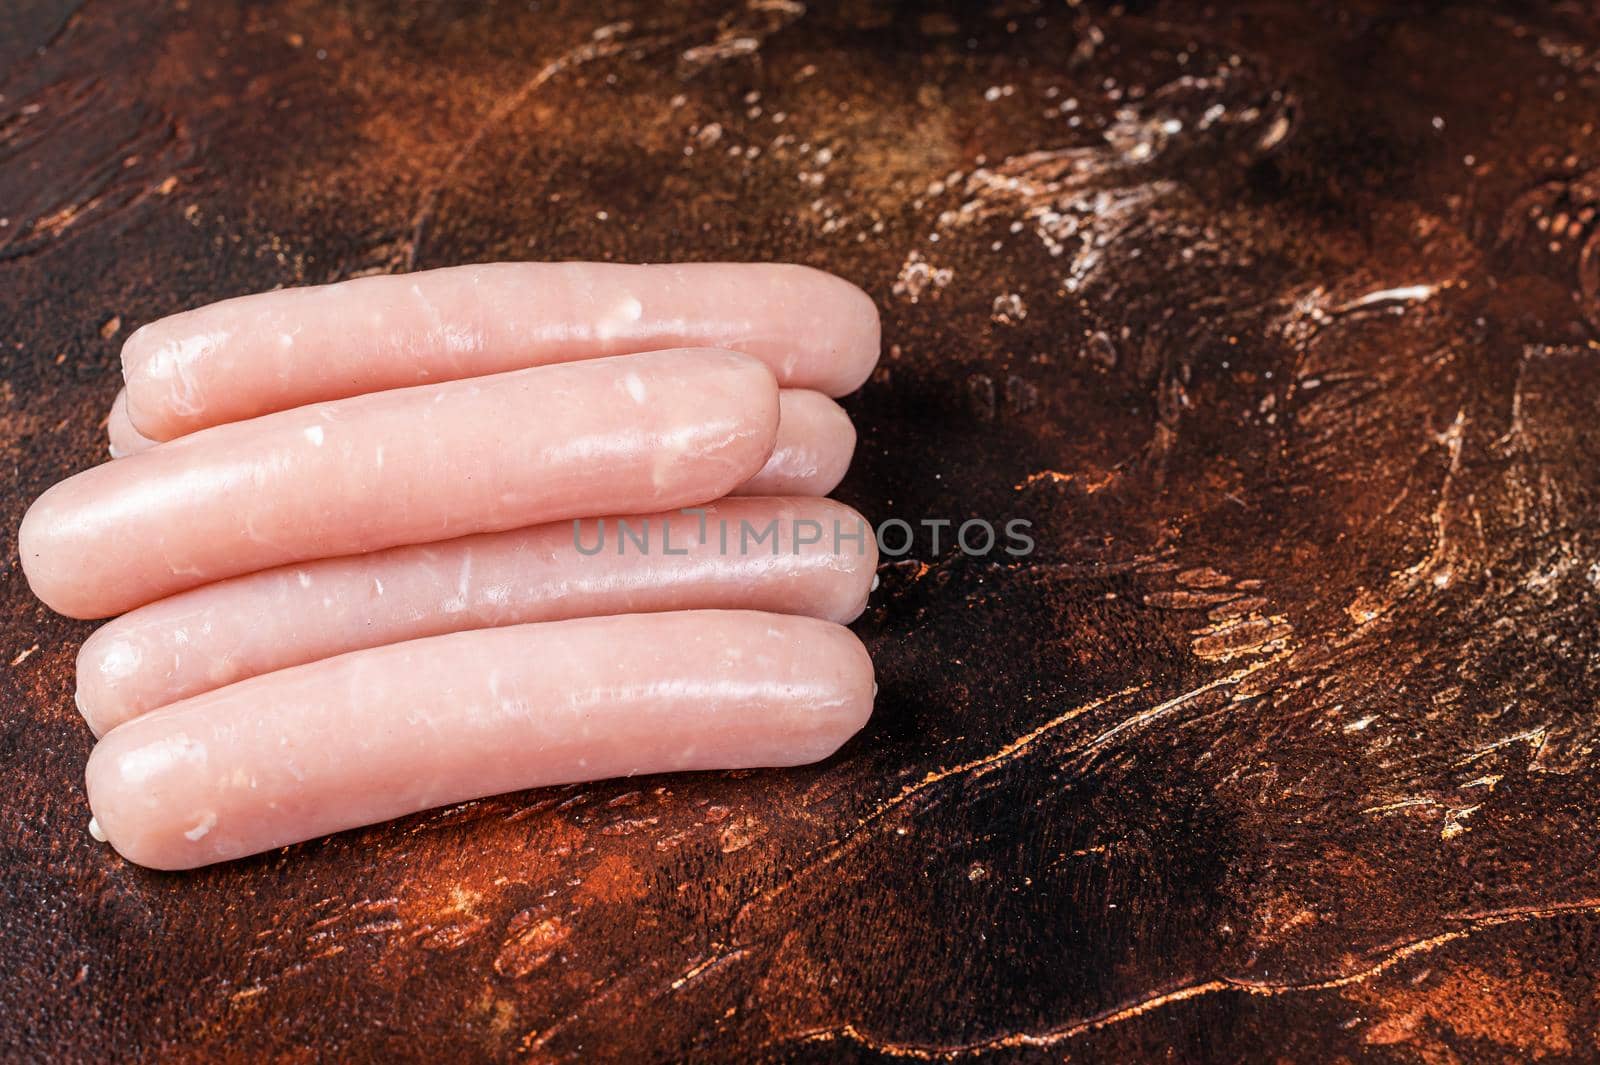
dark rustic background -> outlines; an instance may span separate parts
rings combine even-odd
[[[875,653],[883,694],[865,734],[813,769],[611,782],[476,802],[191,875],[148,873],[90,841],[80,773],[91,741],[71,705],[73,654],[90,626],[53,617],[30,598],[8,543],[0,666],[6,784],[0,802],[0,1048],[10,1060],[944,1060],[1473,1062],[1595,1060],[1600,1026],[1596,646],[1600,630],[1600,26],[1589,4],[1318,3],[919,6],[888,3],[262,3],[9,0],[0,14],[0,430],[7,529],[50,482],[101,459],[120,343],[138,323],[212,299],[275,286],[489,259],[781,259],[822,265],[864,285],[884,309],[885,360],[850,406],[862,443],[842,496],[873,517],[1029,517],[1040,547],[1028,560],[964,558],[944,544],[889,563],[860,631]]]

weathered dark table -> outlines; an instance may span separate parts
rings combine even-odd
[[[80,772],[91,741],[71,705],[73,654],[90,626],[53,617],[30,598],[8,543],[0,691],[6,773],[0,865],[0,1049],[9,1060],[625,1060],[1550,1061],[1600,1056],[1600,770],[1600,344],[1600,23],[1585,5],[1314,4],[912,5],[755,0],[710,4],[187,2],[12,0],[0,14],[0,426],[7,528],[47,484],[101,458],[120,342],[139,322],[234,293],[376,272],[491,259],[785,259],[822,265],[866,286],[885,312],[885,361],[850,406],[862,443],[842,496],[875,518],[1029,518],[1039,546],[1030,558],[966,557],[946,542],[889,562],[860,631],[874,650],[883,690],[872,725],[833,760],[815,769],[612,782],[477,802],[188,876],[132,868],[87,836]]]

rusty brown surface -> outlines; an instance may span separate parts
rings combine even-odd
[[[842,496],[875,518],[1027,517],[1037,524],[1032,558],[971,559],[943,545],[888,564],[860,632],[874,651],[883,690],[874,720],[840,755],[813,769],[613,782],[476,802],[191,875],[131,867],[88,838],[80,772],[91,740],[71,706],[73,653],[89,627],[53,617],[27,595],[11,542],[4,566],[0,1048],[10,1060],[599,1060],[1564,1061],[1600,1056],[1596,638],[1600,631],[1600,229],[1600,23],[1580,5],[1302,4],[945,7],[776,0],[692,4],[179,4],[22,0],[0,15],[0,439],[7,527],[50,482],[99,459],[120,342],[135,325],[183,307],[272,286],[495,258],[792,259],[830,268],[868,288],[885,312],[883,368],[850,405],[862,443]]]

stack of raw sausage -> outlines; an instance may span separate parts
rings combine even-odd
[[[94,832],[135,863],[170,869],[200,866],[436,806],[510,790],[638,773],[801,764],[827,756],[865,722],[875,693],[869,657],[844,624],[863,610],[877,559],[873,532],[852,509],[823,498],[846,472],[856,434],[834,397],[859,387],[878,359],[879,318],[865,293],[832,275],[788,265],[505,263],[370,278],[243,297],[165,318],[132,334],[122,351],[125,386],[107,420],[114,460],[54,485],[28,511],[18,537],[32,590],[52,609],[83,619],[122,614],[87,640],[78,658],[78,706],[99,740],[86,769]]]

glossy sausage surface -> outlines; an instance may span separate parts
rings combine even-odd
[[[214,583],[143,606],[100,627],[83,645],[77,658],[78,706],[96,736],[150,710],[257,675],[361,649],[456,631],[577,617],[701,608],[739,608],[808,615],[842,623],[856,618],[865,607],[878,556],[874,535],[858,512],[828,499],[727,499],[685,512],[559,523],[282,567]]]
[[[826,758],[861,727],[872,710],[873,669],[864,647],[847,628],[815,619],[744,611],[687,611],[572,620],[459,633],[370,649],[248,680],[134,719],[102,738],[90,757],[85,780],[97,828],[124,857],[141,865],[176,870],[222,861],[438,806],[525,788],[659,772],[796,765]]]
[[[783,385],[840,395],[858,388],[872,370],[879,352],[879,321],[871,299],[855,286],[828,273],[797,265],[720,263],[649,265],[570,263],[487,263],[247,295],[176,314],[144,326],[129,337],[121,353],[131,422],[143,435],[163,441],[199,429],[320,401],[560,362],[673,347],[710,346],[742,351],[767,363]]]
[[[763,496],[825,496],[839,484],[849,468],[857,436],[848,415],[836,402],[812,390],[784,389],[780,391],[780,420],[774,452],[760,471],[732,494]],[[116,459],[155,447],[158,442],[140,435],[126,415],[126,390],[119,393],[107,417],[110,455]]]
[[[735,490],[734,494],[766,496],[808,495],[823,496],[832,491],[845,476],[854,453],[856,434],[851,420],[841,406],[822,394],[807,390],[783,390],[780,394],[780,425],[775,449],[759,473]]]
[[[78,617],[105,617],[211,581],[279,565],[598,514],[651,512],[717,499],[758,472],[774,448],[779,411],[776,385],[767,366],[745,355],[710,349],[684,349],[558,365],[318,404],[201,431],[133,456],[89,469],[51,488],[31,506],[18,533],[22,565],[35,594],[56,611]]]

